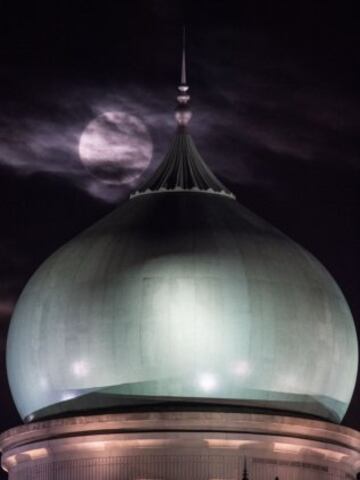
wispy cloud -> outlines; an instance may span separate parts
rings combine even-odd
[[[275,181],[271,176],[271,169],[257,169],[276,156],[287,158],[294,163],[308,162],[326,166],[331,164],[350,169],[359,169],[360,132],[360,113],[352,97],[333,83],[324,81],[309,66],[299,63],[299,58],[277,55],[277,49],[267,45],[268,38],[244,33],[240,44],[237,32],[228,29],[202,39],[208,47],[206,51],[194,51],[190,68],[190,84],[192,70],[202,88],[195,84],[192,90],[194,115],[191,128],[201,153],[219,176],[234,183],[262,184],[270,186]],[[134,132],[124,135],[126,158],[124,170],[144,171],[137,178],[136,183],[150,175],[166,150],[174,127],[172,112],[176,94],[175,85],[155,90],[144,83],[130,86],[119,85],[90,87],[83,84],[59,85],[59,92],[39,91],[37,98],[30,99],[24,109],[16,99],[8,100],[8,106],[0,115],[0,162],[9,165],[22,175],[40,171],[64,177],[81,189],[98,198],[110,202],[126,197],[135,183],[125,181],[115,186],[92,174],[79,159],[79,141],[82,133],[93,119],[106,112],[122,112],[136,117],[147,126],[153,145],[153,158],[147,169],[139,159],[142,155],[143,138],[133,138]],[[225,62],[222,57],[231,44],[232,49]]]

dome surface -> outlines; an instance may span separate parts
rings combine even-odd
[[[314,415],[335,421],[341,421],[351,399],[356,377],[358,357],[356,334],[349,308],[338,286],[320,263],[296,243],[225,195],[204,192],[174,191],[140,195],[126,202],[112,213],[65,245],[48,259],[32,277],[21,296],[12,319],[8,339],[7,360],[10,385],[17,406],[23,418],[31,419],[65,413],[155,402],[191,401],[238,405]]]
[[[333,279],[314,257],[273,227],[238,204],[233,195],[215,176],[204,163],[187,131],[187,124],[191,117],[183,51],[182,72],[176,114],[178,132],[168,154],[152,178],[118,209],[68,243],[49,258],[30,279],[17,304],[10,326],[7,349],[8,376],[15,403],[23,418],[28,420],[80,412],[147,404],[188,402],[226,404],[268,411],[277,410],[341,421],[351,399],[357,373],[358,351],[355,327],[346,301]]]

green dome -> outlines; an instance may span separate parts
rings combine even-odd
[[[314,415],[337,421],[342,419],[350,402],[356,378],[358,357],[356,333],[350,311],[341,292],[327,271],[307,252],[280,232],[241,206],[204,163],[186,129],[191,116],[183,53],[182,76],[176,113],[178,132],[168,154],[151,179],[126,202],[112,213],[67,244],[47,260],[32,277],[18,301],[10,326],[7,349],[8,375],[13,396],[21,416],[29,420],[57,415],[153,403],[194,402],[237,405],[242,407],[291,412],[301,415]]]
[[[53,254],[32,277],[18,302],[10,327],[7,351],[8,373],[12,392],[19,411],[24,418],[30,419],[66,413],[155,402],[194,402],[242,405],[246,407],[310,414],[337,421],[341,420],[350,402],[356,378],[358,358],[356,334],[349,308],[336,283],[317,260],[297,244],[227,196],[207,190],[154,192],[136,196]]]

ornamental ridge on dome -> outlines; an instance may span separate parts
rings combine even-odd
[[[175,117],[177,124],[177,132],[168,152],[158,168],[149,180],[129,197],[132,198],[142,195],[148,194],[170,192],[179,192],[183,191],[204,193],[222,195],[235,199],[234,194],[227,189],[217,178],[205,163],[197,149],[188,131],[187,126],[191,119],[192,113],[189,104],[190,100],[189,87],[186,74],[186,59],[185,28],[183,34],[183,41],[181,63],[181,72],[180,83],[178,87],[177,104],[175,111]]]

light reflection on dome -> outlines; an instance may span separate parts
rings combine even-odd
[[[244,360],[240,361],[239,361],[234,365],[233,369],[234,373],[240,377],[244,377],[247,376],[250,372],[250,367],[248,362]]]
[[[61,394],[61,401],[67,401],[72,399],[76,397],[76,393],[72,392],[68,392],[66,391]]]
[[[199,384],[199,385],[204,391],[209,392],[213,391],[217,386],[218,382],[217,381],[216,376],[210,373],[204,373],[200,375],[198,380]]]
[[[78,360],[80,361],[75,361],[72,365],[72,370],[75,375],[79,377],[83,377],[87,375],[89,371],[89,367],[88,363],[84,360]]]

